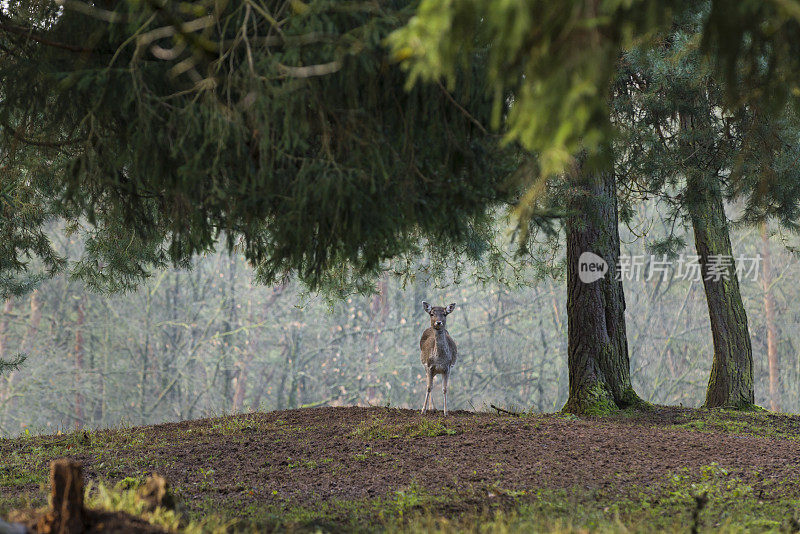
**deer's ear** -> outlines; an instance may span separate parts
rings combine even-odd
[[[431,310],[431,308],[430,304],[425,301],[422,301],[422,306],[426,313],[430,314]]]
[[[456,305],[456,303],[451,303],[446,307],[445,312],[447,314],[451,313],[454,309]]]

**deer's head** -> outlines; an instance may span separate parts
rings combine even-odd
[[[437,330],[446,328],[446,316],[454,310],[456,304],[452,303],[445,307],[437,306],[432,306],[423,300],[422,305],[426,313],[430,314],[431,326]]]

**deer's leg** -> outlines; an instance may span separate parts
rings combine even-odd
[[[447,416],[448,411],[447,408],[447,391],[449,376],[449,370],[441,376],[443,376],[442,383],[443,381],[442,388],[444,401],[444,416]]]
[[[426,413],[429,401],[431,400],[431,392],[432,386],[433,376],[430,370],[431,369],[427,369],[427,386],[426,395],[422,410],[423,415]]]
[[[429,410],[434,411],[436,410],[434,401],[434,397],[432,392],[432,388],[435,377],[435,373],[431,370],[428,376],[428,384],[427,388],[429,392]]]

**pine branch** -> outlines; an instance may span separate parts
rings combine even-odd
[[[49,148],[59,148],[64,146],[73,145],[80,142],[82,140],[76,139],[72,139],[60,141],[50,141],[30,139],[24,136],[21,132],[21,128],[14,129],[4,122],[0,123],[0,124],[5,130],[14,131],[13,135],[14,139],[28,145]]]
[[[26,360],[27,356],[23,354],[16,354],[12,360],[6,360],[0,359],[0,375],[4,372],[9,371],[18,370],[20,365]]]
[[[96,49],[73,45],[49,39],[35,33],[32,29],[26,28],[9,23],[0,21],[0,29],[7,32],[27,38],[43,45],[79,53],[90,53],[97,52]]]

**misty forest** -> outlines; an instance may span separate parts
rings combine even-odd
[[[496,0],[0,0],[0,534],[107,532],[800,532],[800,64],[800,0],[714,0],[504,1]]]

